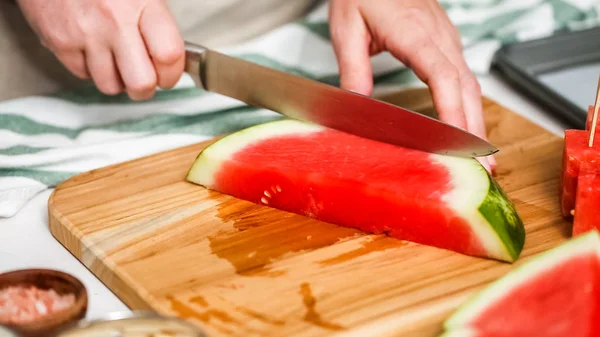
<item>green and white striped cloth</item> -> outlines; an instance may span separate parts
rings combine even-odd
[[[282,117],[274,112],[249,107],[231,99],[196,89],[188,77],[183,77],[176,89],[161,91],[150,102],[132,102],[124,96],[112,97],[104,96],[93,88],[85,88],[75,92],[60,93],[50,97],[27,97],[0,102],[0,217],[13,217],[31,197],[78,173],[204,140],[214,135],[229,132]],[[442,0],[451,19],[459,28],[466,48],[465,55],[470,66],[478,75],[487,73],[492,54],[501,44],[547,36],[560,29],[583,29],[599,23],[600,0]],[[300,21],[286,25],[246,43],[220,51],[276,68],[332,84],[338,85],[337,65],[329,39],[327,16],[327,3]],[[390,87],[423,85],[412,73],[387,53],[372,58],[375,75],[376,90]]]

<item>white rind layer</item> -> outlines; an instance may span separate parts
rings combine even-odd
[[[477,318],[481,312],[509,294],[511,290],[518,286],[528,279],[534,278],[542,272],[547,271],[560,264],[565,262],[574,257],[587,255],[591,253],[596,255],[600,260],[600,236],[596,230],[572,239],[557,247],[540,254],[532,259],[524,263],[480,292],[447,320],[444,325],[447,330],[460,329],[468,327],[470,322]]]
[[[447,168],[451,175],[451,181],[453,185],[453,189],[443,197],[443,200],[458,214],[468,221],[474,233],[478,238],[481,243],[485,244],[485,250],[489,253],[491,257],[504,261],[512,261],[513,259],[497,232],[490,225],[488,221],[479,211],[478,205],[481,205],[487,196],[490,188],[490,181],[487,172],[483,166],[474,159],[453,157],[437,155],[432,155],[433,159],[439,162]]]
[[[211,187],[214,183],[213,179],[223,161],[229,159],[236,153],[245,147],[255,142],[279,136],[287,136],[314,133],[326,129],[318,125],[300,122],[296,120],[287,119],[257,125],[250,127],[227,136],[212,144],[205,149],[193,164],[188,174],[188,180],[206,187]]]

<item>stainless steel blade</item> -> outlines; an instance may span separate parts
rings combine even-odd
[[[208,91],[221,94],[241,101],[247,104],[268,109],[295,119],[307,121],[370,139],[434,153],[465,157],[487,156],[499,150],[482,139],[468,132],[430,117],[397,106],[302,77],[293,75],[230,56],[190,43],[186,43],[186,64],[185,71],[193,77],[197,85]]]

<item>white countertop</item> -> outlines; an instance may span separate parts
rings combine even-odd
[[[89,294],[89,306],[87,318],[91,319],[96,318],[110,312],[128,310],[126,306],[106,287],[61,245],[49,232],[47,221],[47,201],[52,191],[45,191],[32,199],[15,217],[8,219],[0,219],[0,272],[17,269],[37,267],[57,269],[68,272],[79,278],[87,287]],[[480,77],[480,81],[484,95],[494,100],[515,112],[533,121],[552,132],[562,136],[565,125],[560,123],[495,77]]]

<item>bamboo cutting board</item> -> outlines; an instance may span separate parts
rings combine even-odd
[[[442,321],[472,293],[510,270],[511,265],[375,235],[370,235],[221,195],[185,181],[187,171],[198,153],[208,143],[201,143],[78,175],[57,187],[49,201],[49,225],[54,236],[132,309],[153,309],[168,315],[176,315],[201,325],[210,336],[416,336],[423,337],[440,335]],[[497,180],[514,202],[525,223],[527,234],[525,248],[519,263],[564,241],[570,234],[570,225],[560,217],[557,196],[563,140],[486,98],[484,104],[490,141],[499,147]],[[428,114],[433,112],[431,97],[426,89],[417,89],[382,98]]]

